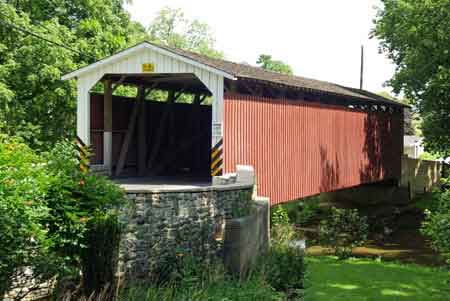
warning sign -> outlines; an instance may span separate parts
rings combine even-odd
[[[145,63],[143,64],[142,65],[142,72],[154,72],[155,70],[155,65],[152,63]]]

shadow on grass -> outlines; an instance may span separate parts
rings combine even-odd
[[[308,257],[308,285],[306,301],[321,300],[357,300],[372,300],[377,301],[400,300],[449,300],[450,295],[449,273],[443,269],[432,268],[414,265],[408,265],[390,262],[379,262],[374,260],[358,259],[352,259],[345,261],[338,261],[333,257]]]

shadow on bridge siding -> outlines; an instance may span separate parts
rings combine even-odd
[[[342,170],[341,166],[350,166],[345,162],[340,161],[336,147],[328,147],[320,144],[319,149],[321,164],[320,192],[328,192],[340,189],[349,184],[355,185],[379,182],[386,180],[399,179],[401,171],[401,145],[402,141],[400,115],[383,112],[367,112],[364,122],[364,141],[359,153],[350,154],[346,154],[349,160],[356,160],[349,165],[352,166],[351,174],[341,174],[347,170]],[[354,148],[353,151],[358,152]]]
[[[321,174],[320,192],[328,192],[334,190],[339,186],[340,180],[340,173],[339,162],[338,157],[336,152],[335,154],[335,158],[334,162],[329,159],[327,150],[322,144],[319,148],[321,163],[321,168],[322,176]]]
[[[364,125],[365,141],[363,150],[365,157],[365,161],[361,163],[360,174],[360,179],[361,183],[365,183],[376,182],[395,178],[400,175],[401,163],[401,141],[403,138],[401,134],[400,123],[396,119],[400,118],[397,113],[379,112],[369,112],[366,117]]]

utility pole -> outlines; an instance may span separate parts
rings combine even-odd
[[[360,88],[362,91],[363,87],[363,83],[364,67],[364,47],[365,46],[361,45],[361,61],[360,78]]]

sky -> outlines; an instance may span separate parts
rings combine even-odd
[[[216,40],[215,48],[223,52],[228,60],[255,64],[259,54],[270,54],[275,59],[281,60],[289,64],[297,75],[331,82],[355,88],[359,88],[360,60],[360,46],[364,45],[365,51],[364,89],[374,92],[391,91],[383,85],[393,74],[394,66],[378,49],[379,42],[375,39],[369,39],[369,34],[374,25],[372,21],[376,15],[376,7],[382,6],[379,0],[298,0],[257,1],[233,0],[220,1],[206,0],[133,0],[131,5],[126,6],[133,20],[138,21],[145,26],[149,25],[159,10],[166,6],[173,8],[181,8],[187,17],[199,20],[209,25]]]

